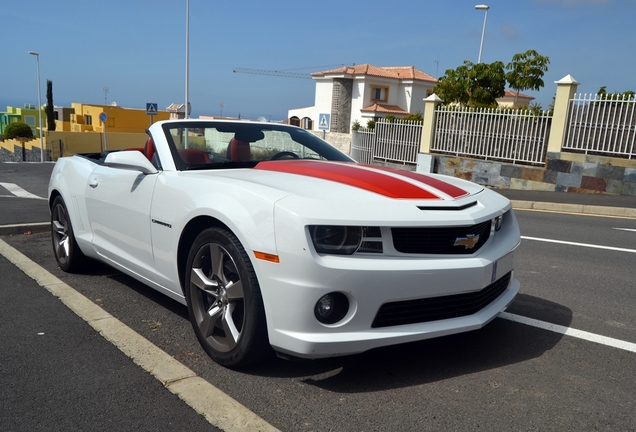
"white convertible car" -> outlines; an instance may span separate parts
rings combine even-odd
[[[514,253],[520,241],[519,228],[509,200],[479,185],[449,177],[360,164],[304,129],[279,124],[239,121],[178,120],[153,123],[145,148],[60,158],[53,171],[49,187],[53,247],[58,265],[65,271],[80,271],[87,257],[104,262],[187,306],[195,334],[206,352],[217,362],[228,367],[241,367],[264,359],[273,353],[304,358],[319,358],[359,353],[370,349],[478,329],[490,322],[511,303],[520,288],[514,273]]]

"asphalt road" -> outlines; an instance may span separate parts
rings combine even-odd
[[[0,255],[0,272],[2,279],[0,299],[0,339],[2,346],[0,353],[0,431],[68,430],[107,431],[119,430],[160,431],[218,431],[195,411],[180,401],[178,397],[164,389],[161,383],[142,370],[120,351],[96,332],[84,321],[7,260]]]
[[[499,318],[480,331],[367,352],[360,355],[326,360],[291,362],[278,359],[242,372],[228,371],[209,360],[196,341],[183,306],[105,266],[95,265],[79,276],[62,273],[55,265],[48,233],[1,237],[6,241],[79,292],[271,424],[283,431],[542,430],[636,430],[636,351],[636,283],[632,274],[636,248],[636,220],[527,211],[516,211],[524,238],[518,254],[517,274],[522,290],[507,312],[510,318],[520,317],[538,320],[527,324]],[[0,359],[2,412],[0,430],[30,430],[49,427],[64,429],[79,417],[76,429],[168,429],[184,420],[183,429],[210,430],[211,426],[196,422],[202,418],[142,371],[23,273],[0,257],[2,280],[0,335],[4,347]],[[634,202],[632,197],[618,197],[626,206]],[[599,199],[595,196],[578,196],[576,200]],[[29,198],[0,198],[19,202]],[[108,428],[107,419],[119,422]],[[145,422],[156,415],[157,423]],[[26,413],[32,416],[20,424]]]

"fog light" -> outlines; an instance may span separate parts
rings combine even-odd
[[[501,229],[503,221],[503,215],[500,215],[495,218],[495,231],[499,231]]]
[[[343,319],[349,310],[349,303],[348,299],[343,293],[334,292],[322,296],[315,305],[314,312],[316,319],[323,324],[333,324]]]

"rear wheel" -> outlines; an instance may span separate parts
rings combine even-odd
[[[52,243],[54,254],[58,265],[64,272],[76,272],[86,262],[86,258],[80,249],[75,239],[72,226],[65,203],[61,196],[58,196],[53,203],[51,214],[51,225]]]
[[[212,359],[223,366],[236,367],[246,366],[265,359],[273,352],[269,345],[263,304],[257,278],[246,252],[236,237],[230,232],[221,228],[209,228],[200,233],[191,248],[186,267],[185,290],[190,319],[199,342]]]

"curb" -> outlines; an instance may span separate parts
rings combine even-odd
[[[145,371],[152,375],[169,391],[177,396],[214,426],[226,432],[258,431],[263,432],[281,432],[240,403],[197,375],[187,367],[100,307],[17,250],[7,243],[0,239],[0,254],[58,299],[108,341],[116,347]]]
[[[571,204],[544,202],[522,201],[511,200],[514,210],[530,210],[580,214],[602,216],[609,216],[636,219],[636,208],[608,207],[602,206]]]
[[[18,224],[2,225],[0,227],[0,235],[13,235],[24,234],[28,232],[34,233],[45,232],[50,230],[50,222],[41,222],[37,223]]]

